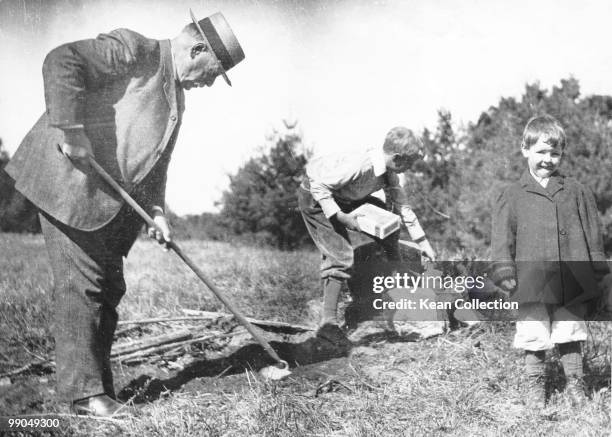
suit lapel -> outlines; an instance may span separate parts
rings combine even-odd
[[[174,80],[174,82],[176,90],[177,102],[177,107],[179,116],[180,118],[185,109],[185,96],[183,88],[182,88],[177,80]]]
[[[175,76],[169,40],[160,40],[160,62],[162,67],[164,84],[163,83],[163,88],[166,99],[171,110],[175,109],[177,105],[177,97],[175,85]]]

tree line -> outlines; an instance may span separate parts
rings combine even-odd
[[[496,193],[509,183],[518,179],[526,167],[520,151],[522,131],[528,119],[535,115],[547,113],[559,119],[567,133],[567,147],[561,171],[579,180],[594,192],[603,223],[606,251],[612,251],[612,102],[612,96],[602,95],[581,96],[578,80],[569,77],[547,91],[537,83],[527,84],[521,98],[505,97],[481,113],[479,120],[455,128],[450,111],[438,110],[438,121],[434,130],[424,129],[420,134],[424,145],[426,158],[406,173],[407,187],[413,207],[429,237],[439,250],[486,256],[490,242],[491,208]],[[294,123],[281,133],[269,138],[271,145],[250,159],[231,175],[229,185],[220,199],[221,212],[172,218],[178,236],[269,245],[288,251],[311,243],[297,207],[296,191],[301,181],[310,152],[303,144],[301,136]],[[26,200],[11,191],[10,178],[0,172],[0,231],[32,230],[31,207]],[[9,158],[3,151],[0,155],[0,165],[4,165]]]
[[[604,227],[605,250],[612,250],[612,96],[602,95],[581,96],[578,80],[568,77],[550,90],[544,89],[537,83],[527,85],[521,97],[501,98],[498,104],[483,111],[476,122],[455,129],[450,111],[439,110],[435,130],[424,129],[420,134],[424,145],[426,158],[406,173],[406,186],[412,205],[429,237],[439,250],[487,257],[490,243],[492,201],[503,187],[519,178],[526,166],[520,150],[523,127],[532,116],[547,113],[559,119],[567,133],[567,146],[561,172],[579,180],[594,192]],[[281,137],[267,153],[251,159],[234,174],[221,202],[222,210],[218,220],[235,235],[254,237],[281,248],[293,248],[310,242],[296,207],[297,203],[295,192],[301,179],[308,152],[301,149],[301,137]]]
[[[12,178],[2,170],[9,161],[9,156],[7,152],[3,147],[2,139],[0,142],[0,232],[24,232],[33,233],[40,232],[40,225],[38,221],[36,208],[22,195],[14,189],[14,182]]]

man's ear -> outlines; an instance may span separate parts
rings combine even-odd
[[[193,45],[191,49],[190,54],[192,59],[200,53],[202,52],[206,52],[208,49],[207,45],[201,42],[198,42]]]

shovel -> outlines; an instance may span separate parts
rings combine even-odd
[[[235,317],[241,325],[245,327],[252,336],[277,363],[275,366],[269,366],[260,370],[260,374],[267,379],[279,380],[291,374],[288,363],[280,358],[276,352],[245,317],[221,292],[180,248],[174,241],[166,243],[179,257],[216,296],[227,308]],[[149,226],[157,230],[160,230],[156,223],[114,179],[90,156],[89,163],[96,172],[134,209]]]

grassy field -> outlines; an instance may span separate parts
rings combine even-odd
[[[62,418],[62,435],[231,436],[259,435],[263,436],[478,435],[610,435],[610,363],[612,328],[607,322],[590,322],[590,333],[585,352],[590,399],[584,406],[571,406],[563,391],[564,382],[556,354],[550,356],[549,410],[545,416],[527,409],[520,403],[524,393],[521,354],[510,347],[513,330],[512,323],[492,322],[465,328],[419,342],[397,337],[377,337],[358,344],[349,356],[317,362],[294,369],[292,377],[280,382],[264,381],[248,370],[227,376],[199,376],[198,371],[173,389],[163,390],[154,398],[136,405],[131,418],[107,420]],[[180,245],[196,261],[248,316],[312,325],[314,321],[307,302],[321,295],[317,275],[318,255],[311,251],[288,253],[216,243],[188,241]],[[53,358],[53,341],[49,334],[51,278],[42,239],[38,236],[0,235],[0,374],[40,358]],[[128,291],[120,307],[120,320],[126,320],[183,314],[182,309],[223,310],[214,297],[176,257],[147,241],[138,241],[125,265]],[[45,413],[63,411],[54,399],[52,372],[43,366],[17,377],[5,378],[0,388],[0,414]],[[153,373],[173,375],[171,368],[151,364],[116,370],[118,392],[134,378]],[[207,361],[196,363],[205,369]]]

